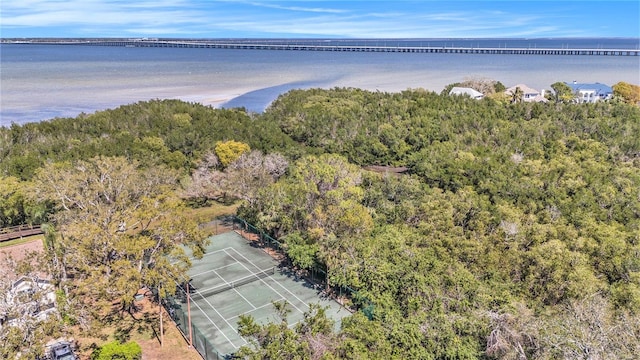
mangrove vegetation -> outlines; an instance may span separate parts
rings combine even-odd
[[[241,349],[243,358],[349,359],[632,359],[640,353],[640,184],[640,107],[622,101],[576,104],[554,101],[547,103],[513,103],[494,96],[482,100],[438,94],[419,89],[393,93],[338,88],[293,90],[279,97],[263,114],[248,113],[243,109],[220,109],[174,100],[153,100],[71,118],[0,128],[0,227],[29,223],[47,224],[46,262],[64,296],[66,321],[87,327],[100,326],[100,314],[88,311],[87,303],[120,304],[116,312],[128,312],[137,286],[158,284],[188,266],[186,259],[178,266],[166,261],[168,255],[183,260],[182,244],[197,252],[205,245],[193,223],[178,216],[188,207],[205,207],[215,202],[240,204],[236,214],[281,242],[285,256],[296,269],[322,268],[327,272],[326,290],[341,286],[357,290],[357,295],[344,300],[356,312],[343,321],[339,334],[332,331],[322,309],[315,307],[304,322],[293,327],[282,324],[259,325],[243,316],[239,330],[261,346]],[[12,338],[0,330],[0,345]]]

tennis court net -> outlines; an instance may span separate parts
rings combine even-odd
[[[193,295],[198,295],[204,298],[213,295],[218,294],[249,283],[254,282],[269,276],[275,274],[275,266],[268,269],[263,270],[241,278],[234,281],[230,282],[214,287],[206,289],[193,289],[195,290]]]

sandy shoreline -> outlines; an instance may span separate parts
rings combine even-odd
[[[167,57],[159,60],[133,56],[129,61],[82,61],[70,56],[62,61],[44,62],[2,62],[0,103],[0,126],[41,121],[57,117],[75,117],[82,112],[89,113],[152,99],[177,99],[217,107],[244,107],[249,111],[260,112],[281,94],[293,88],[317,88],[350,87],[373,91],[396,92],[419,88],[439,93],[446,85],[472,78],[485,78],[500,81],[507,87],[522,83],[537,90],[550,89],[551,84],[558,81],[599,82],[610,85],[622,81],[637,83],[640,78],[640,59],[574,56],[444,55],[425,56],[421,54],[357,54],[231,50],[227,52],[188,52],[195,57],[183,62],[174,60],[172,56],[185,55],[182,51],[152,53]],[[107,50],[121,56],[127,49],[111,48]],[[74,51],[87,51],[89,57],[95,49],[74,48]],[[151,49],[136,50],[144,54]]]
[[[178,99],[186,102],[199,103],[207,106],[211,106],[215,108],[220,108],[224,104],[241,95],[240,93],[236,94],[219,94],[203,93],[200,94],[175,95],[166,99]]]

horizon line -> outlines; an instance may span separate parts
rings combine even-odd
[[[167,37],[145,36],[139,36],[119,37],[113,36],[73,37],[60,37],[56,36],[48,37],[6,37],[0,36],[0,40],[19,39],[112,39],[135,39],[140,40],[147,39],[172,39],[205,40],[229,39],[248,40],[268,40],[272,39],[281,40],[371,40],[448,40],[452,39],[467,40],[493,40],[497,39],[506,40],[532,40],[541,39],[545,40],[564,39],[636,39],[640,40],[640,36],[636,37],[630,36],[572,36],[546,37],[435,37],[431,38],[427,37],[410,37],[392,38],[360,37],[310,37],[306,38],[292,37]]]

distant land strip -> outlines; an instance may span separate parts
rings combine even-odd
[[[479,54],[535,55],[578,55],[601,56],[640,56],[640,49],[621,49],[587,48],[583,49],[555,48],[470,47],[424,46],[410,46],[397,44],[397,46],[381,45],[333,44],[321,41],[307,41],[299,43],[284,41],[279,42],[254,40],[249,41],[235,40],[172,40],[142,38],[144,39],[2,39],[2,43],[9,44],[33,44],[102,46],[139,47],[178,48],[240,49],[249,50],[275,50],[308,51],[359,52],[425,53]]]

